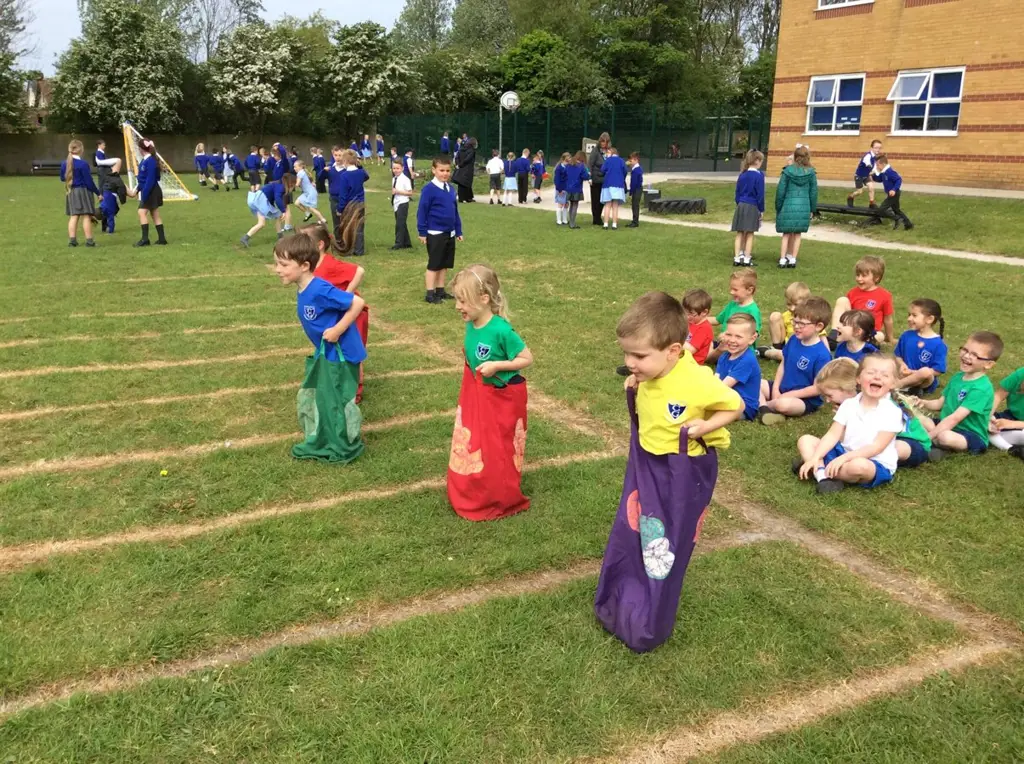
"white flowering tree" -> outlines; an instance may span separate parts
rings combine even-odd
[[[53,129],[87,132],[116,130],[123,121],[130,121],[142,132],[172,131],[178,122],[177,109],[182,97],[181,84],[186,61],[179,31],[175,25],[160,22],[146,7],[130,0],[92,0],[90,11],[83,19],[82,37],[74,39],[58,61],[53,88],[48,125]]]
[[[243,121],[238,127],[249,129],[262,135],[267,118],[279,109],[282,85],[289,71],[289,49],[286,39],[276,38],[265,23],[255,23],[237,27],[228,38],[220,40],[216,57],[212,61],[212,83],[214,99],[223,106],[234,111]]]
[[[336,30],[334,35],[335,47],[330,70],[336,93],[344,94],[337,105],[341,117],[345,118],[348,133],[357,128],[367,129],[369,123],[384,116],[394,106],[409,98],[416,79],[414,72],[395,49],[384,27],[371,22],[364,22]]]

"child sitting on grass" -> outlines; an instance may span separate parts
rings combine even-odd
[[[841,316],[849,310],[867,310],[872,314],[875,320],[874,344],[879,345],[883,342],[892,343],[894,338],[893,303],[891,292],[879,286],[884,276],[886,264],[881,257],[864,256],[855,265],[855,279],[857,286],[848,291],[846,295],[838,298],[834,307],[831,326],[833,330],[828,333],[829,344],[834,348],[838,342],[836,337],[841,321]]]
[[[948,349],[943,339],[944,323],[939,304],[932,299],[920,298],[911,302],[908,314],[908,329],[900,336],[895,349],[901,376],[898,386],[913,394],[931,393],[937,388],[939,376],[946,372]]]
[[[1020,458],[1024,459],[1024,367],[1020,367],[1003,380],[995,394],[993,411],[1006,402],[1007,406],[1005,411],[993,414],[989,425],[990,443],[1000,449]]]
[[[758,413],[761,384],[761,372],[756,355],[751,346],[757,337],[754,319],[747,313],[736,313],[728,319],[722,338],[721,345],[724,351],[717,361],[716,375],[724,384],[738,392],[744,403],[744,420],[753,421]]]
[[[859,310],[851,310],[844,313],[840,318],[840,324],[837,337],[838,343],[835,352],[835,358],[849,358],[859,364],[865,355],[878,352],[878,348],[870,342],[874,334],[874,319],[870,312]]]
[[[965,452],[975,455],[983,454],[989,444],[989,424],[994,405],[994,389],[986,374],[997,362],[1003,350],[1003,343],[998,334],[985,331],[972,332],[959,351],[960,371],[951,378],[938,399],[924,400],[914,397],[908,398],[911,404],[922,409],[939,412],[939,419],[920,418],[935,447],[950,451]]]
[[[685,293],[681,302],[687,323],[687,332],[684,348],[698,365],[702,365],[705,361],[712,346],[714,334],[708,317],[712,304],[712,297],[704,289],[690,289]],[[617,373],[624,377],[629,375],[628,366],[622,365],[617,368]]]
[[[764,379],[761,385],[761,404],[758,415],[763,424],[772,425],[784,422],[787,417],[796,417],[812,413],[822,406],[822,399],[814,383],[817,373],[832,359],[828,347],[820,335],[830,315],[829,303],[821,297],[811,296],[794,308],[793,315],[794,335],[787,342],[783,349],[783,360],[771,385]]]
[[[792,317],[794,308],[812,294],[809,288],[803,281],[790,283],[785,289],[784,298],[787,309],[781,312],[775,311],[769,315],[769,333],[772,345],[757,348],[757,353],[760,358],[777,361],[782,361],[782,349],[785,343],[793,334]]]
[[[730,317],[737,312],[748,313],[754,318],[757,332],[761,331],[762,320],[760,310],[753,298],[757,288],[757,273],[751,268],[744,268],[732,272],[730,279],[730,302],[713,318],[708,319],[712,327],[724,327]],[[716,347],[708,354],[707,362],[716,362],[721,351]]]
[[[821,439],[807,434],[800,437],[797,446],[803,462],[799,470],[799,477],[805,480],[813,476],[820,494],[841,491],[847,483],[872,488],[890,482],[896,472],[898,457],[895,440],[903,428],[902,413],[889,396],[896,382],[896,362],[893,356],[886,354],[873,354],[865,357],[858,368],[857,381],[861,392],[840,405],[829,430]]]

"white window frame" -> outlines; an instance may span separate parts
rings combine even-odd
[[[857,130],[849,130],[837,129],[835,120],[839,108],[855,106],[863,108],[866,83],[866,72],[855,73],[826,75],[815,75],[810,78],[806,102],[807,108],[805,118],[805,136],[830,135],[839,135],[854,136],[860,134],[859,124]],[[859,101],[839,101],[839,83],[841,79],[861,79],[861,97]],[[832,130],[811,130],[812,108],[834,108]],[[816,82],[834,80],[834,92],[832,101],[828,103],[815,102],[811,100]]]
[[[925,69],[903,70],[899,71],[887,98],[893,105],[890,135],[904,137],[957,137],[960,130],[928,130],[927,126],[932,104],[955,103],[961,105],[961,118],[966,72],[966,66],[956,66]],[[948,73],[959,73],[961,77],[960,93],[956,98],[933,98],[929,97],[909,99],[897,99],[894,95],[899,80],[906,75],[921,74],[927,74],[928,78],[921,92],[922,94],[931,89],[933,77],[938,74]],[[898,130],[898,112],[900,105],[925,103],[924,126],[923,130]],[[957,124],[959,129],[959,116]]]
[[[817,6],[816,10],[820,11],[846,7],[873,4],[875,0],[835,0],[832,2],[826,4],[826,0],[818,0]]]

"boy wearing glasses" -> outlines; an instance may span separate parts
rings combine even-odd
[[[831,317],[831,309],[827,301],[820,297],[811,296],[794,307],[792,321],[794,333],[786,343],[782,351],[783,359],[770,386],[766,379],[761,382],[761,404],[757,416],[764,425],[774,425],[784,422],[787,417],[796,417],[814,413],[823,403],[820,393],[815,384],[815,378],[821,370],[832,358],[827,344],[820,335]]]
[[[960,371],[952,377],[939,398],[928,400],[910,398],[913,404],[927,410],[940,412],[937,419],[918,417],[928,432],[934,446],[949,451],[965,452],[974,455],[982,454],[989,445],[988,423],[994,404],[994,388],[985,373],[995,365],[1003,350],[1003,343],[998,334],[979,330],[971,334],[959,351]]]

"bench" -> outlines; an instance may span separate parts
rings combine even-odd
[[[649,198],[647,205],[648,211],[658,213],[693,214],[706,214],[707,210],[706,200],[703,198],[671,198],[667,199],[655,198]]]
[[[42,175],[58,175],[63,160],[42,160],[36,159],[32,161],[32,173]]]
[[[814,216],[820,218],[822,213],[849,215],[868,219],[861,221],[859,225],[879,224],[884,219],[891,220],[895,220],[895,216],[891,211],[868,207],[853,207],[841,205],[819,204],[816,212]]]

